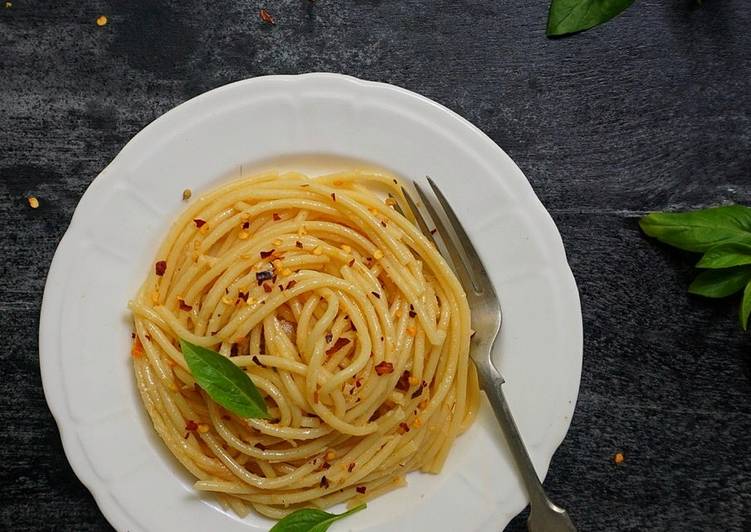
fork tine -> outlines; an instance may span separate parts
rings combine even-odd
[[[459,277],[462,284],[466,289],[472,287],[473,291],[478,294],[482,293],[482,289],[472,274],[472,270],[468,268],[464,259],[451,234],[445,225],[427,196],[419,185],[415,181],[414,185],[424,205],[433,221],[454,266],[455,271]]]
[[[401,207],[401,206],[398,201],[398,200],[393,194],[389,193],[388,192],[388,197],[395,202],[393,206],[396,211],[403,216],[406,217],[405,213]]]
[[[473,279],[489,279],[483,264],[471,241],[451,206],[440,189],[431,177],[427,177],[428,182],[445,213],[451,226],[454,230],[460,245],[464,252],[462,256],[465,265],[473,274]]]
[[[422,232],[429,240],[435,244],[435,240],[431,231],[426,221],[417,206],[408,192],[402,187],[402,192],[411,211],[415,220],[420,228]]]

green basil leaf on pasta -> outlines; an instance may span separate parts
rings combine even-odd
[[[700,273],[690,285],[688,291],[693,294],[711,298],[721,298],[729,296],[741,290],[751,279],[751,268],[746,267],[718,270],[708,270]]]
[[[214,351],[191,343],[181,339],[180,342],[183,355],[194,378],[200,387],[204,389],[214,401],[231,412],[246,418],[269,418],[264,399],[247,374],[226,357]]]
[[[558,36],[582,31],[593,27],[612,19],[633,4],[634,0],[552,0],[549,9],[547,29],[546,34],[550,36]]]
[[[650,214],[642,218],[639,223],[642,230],[647,234],[667,244],[684,250],[696,252],[706,252],[713,247],[722,244],[733,242],[739,242],[751,245],[751,208],[739,205],[731,205],[681,213],[659,212]]]
[[[366,504],[362,504],[342,514],[333,514],[317,509],[301,509],[291,513],[275,524],[269,532],[326,532],[333,523],[366,508]]]

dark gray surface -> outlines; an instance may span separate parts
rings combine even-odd
[[[688,1],[643,0],[612,23],[569,39],[546,40],[544,33],[547,0],[462,2],[457,0],[333,1],[284,0],[266,4],[279,24],[269,28],[258,21],[259,3],[243,1],[102,2],[14,0],[11,9],[0,8],[0,206],[2,210],[0,300],[5,347],[0,353],[0,530],[100,530],[109,528],[86,489],[78,482],[64,457],[55,424],[45,404],[38,370],[37,327],[45,275],[57,244],[84,189],[130,137],[156,117],[188,98],[228,82],[263,74],[333,71],[404,86],[443,103],[483,129],[518,163],[559,226],[581,294],[585,337],[584,366],[579,401],[569,434],[553,460],[546,484],[553,498],[567,506],[581,530],[751,530],[751,340],[737,327],[737,302],[711,302],[686,295],[693,257],[669,250],[645,239],[638,231],[637,216],[651,209],[689,208],[730,201],[751,204],[751,6],[744,0],[706,0],[700,9]],[[43,206],[33,211],[24,203],[26,194],[37,194]],[[626,462],[616,467],[609,459],[617,449],[626,452]],[[99,14],[109,15],[110,24],[100,29],[94,22]],[[525,530],[521,516],[507,530]]]

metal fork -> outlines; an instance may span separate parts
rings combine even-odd
[[[433,180],[428,177],[428,181],[451,229],[445,225],[436,208],[418,183],[413,184],[428,214],[426,219],[407,190],[402,189],[408,205],[426,238],[434,241],[430,225],[434,227],[440,237],[449,259],[466,293],[472,313],[472,325],[475,331],[471,344],[471,357],[477,369],[481,387],[485,392],[506,439],[530,500],[530,512],[527,524],[529,532],[575,532],[576,528],[565,510],[555,504],[548,498],[538,477],[509,408],[502,389],[504,378],[492,362],[491,355],[502,324],[502,314],[499,300],[485,269],[470,240],[445,197]]]

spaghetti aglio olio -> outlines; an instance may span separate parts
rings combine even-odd
[[[343,501],[361,502],[403,484],[405,473],[414,470],[438,473],[455,438],[474,420],[479,394],[475,371],[469,360],[470,313],[462,287],[436,249],[393,205],[403,205],[400,184],[391,175],[354,171],[311,179],[298,173],[266,173],[227,184],[198,199],[177,219],[159,250],[155,266],[130,306],[135,324],[133,359],[139,392],[158,434],[175,457],[198,479],[195,488],[216,493],[221,501],[242,516],[250,507],[275,519],[301,507],[327,507]],[[221,408],[196,384],[179,348],[180,338],[223,354],[246,372],[265,399],[271,419],[244,419]],[[390,192],[394,199],[382,200],[376,191]]]

